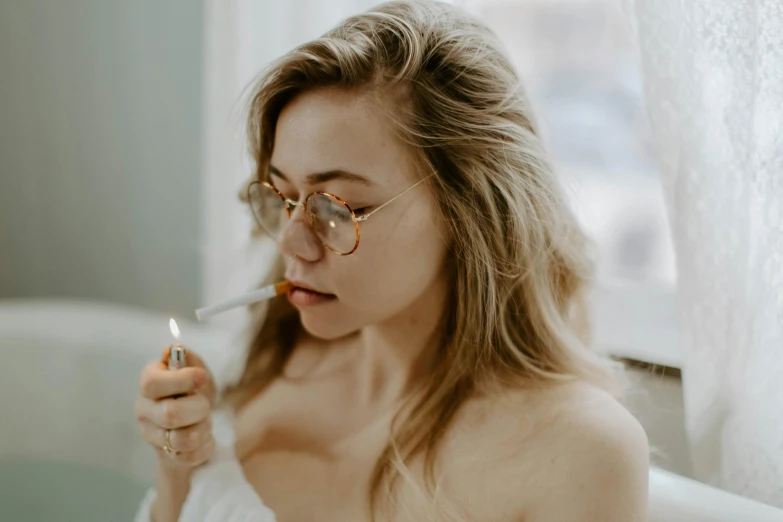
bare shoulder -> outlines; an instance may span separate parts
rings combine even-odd
[[[541,485],[537,502],[531,504],[528,508],[530,522],[544,522],[562,520],[572,520],[614,522],[641,522],[647,519],[647,486],[649,466],[649,449],[646,434],[636,419],[614,398],[606,392],[587,385],[580,385],[564,390],[563,398],[568,402],[554,419],[548,432],[549,443],[542,452],[551,466],[551,471]]]
[[[534,401],[544,425],[541,434],[549,443],[543,447],[554,455],[574,457],[584,454],[587,449],[590,455],[606,452],[603,457],[642,455],[646,460],[648,452],[648,445],[645,432],[635,417],[614,397],[607,392],[586,383],[573,383],[542,392]],[[513,405],[515,401],[512,395],[508,403]],[[517,398],[522,404],[525,398]]]
[[[544,390],[510,392],[498,398],[479,401],[468,406],[456,426],[449,452],[465,452],[469,446],[475,448],[476,462],[466,480],[478,482],[494,490],[486,493],[495,505],[506,506],[502,513],[486,513],[488,518],[500,521],[551,522],[566,520],[614,522],[633,522],[646,520],[647,481],[649,461],[646,434],[638,422],[614,397],[600,389],[585,383],[571,383]]]

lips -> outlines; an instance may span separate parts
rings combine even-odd
[[[294,286],[292,287],[315,293],[325,295],[334,295],[320,290],[313,285],[309,285],[308,283],[300,281],[293,279],[285,278]]]
[[[290,302],[296,306],[310,306],[325,303],[336,299],[335,295],[318,291],[305,283],[291,280],[290,282],[294,285],[288,292],[288,298]]]

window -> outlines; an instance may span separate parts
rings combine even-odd
[[[553,153],[556,169],[572,197],[573,207],[587,233],[595,240],[598,250],[597,270],[598,282],[594,307],[597,342],[619,355],[664,365],[679,366],[675,342],[676,317],[674,307],[675,262],[655,157],[654,145],[646,116],[641,78],[631,32],[616,0],[454,0],[486,22],[502,40],[530,96],[548,149]]]

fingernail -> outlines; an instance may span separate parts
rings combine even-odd
[[[196,387],[199,387],[206,383],[207,377],[205,372],[201,371],[195,374],[194,380]]]

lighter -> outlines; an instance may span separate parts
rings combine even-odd
[[[171,344],[169,347],[169,351],[168,368],[171,372],[187,366],[186,357],[186,350],[184,346],[179,344]]]
[[[175,340],[176,341],[168,346],[169,351],[168,360],[168,371],[174,371],[187,367],[186,354],[186,347],[178,342],[180,336],[180,332],[176,322],[172,317],[170,320],[170,330]],[[177,398],[187,394],[179,394],[172,397],[173,398]]]

